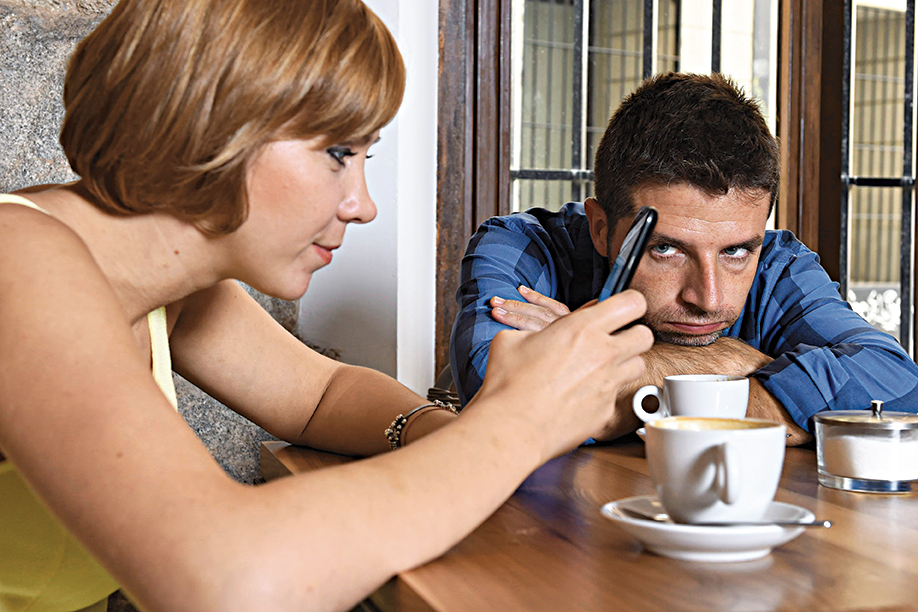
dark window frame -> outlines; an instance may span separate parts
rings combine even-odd
[[[478,225],[492,216],[510,213],[510,0],[440,0],[439,50],[437,223],[437,256],[435,350],[435,372],[448,365],[449,338],[457,310],[455,293],[458,283],[460,262],[468,240]]]

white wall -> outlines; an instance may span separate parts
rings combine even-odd
[[[309,289],[301,301],[299,325],[303,336],[316,344],[339,351],[343,362],[374,368],[395,377],[423,396],[434,379],[437,130],[438,4],[429,0],[365,0],[366,4],[381,17],[397,40],[407,67],[407,86],[404,101],[394,122],[382,130],[380,142],[370,151],[375,157],[367,162],[367,182],[379,210],[376,220],[364,226],[349,226],[342,249],[336,252],[332,265],[315,275]]]

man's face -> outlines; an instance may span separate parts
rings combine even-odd
[[[770,194],[766,191],[740,192],[732,190],[723,196],[711,196],[687,183],[667,186],[648,186],[640,188],[634,195],[636,209],[646,205],[655,207],[659,213],[658,223],[631,285],[645,296],[648,307],[643,322],[651,328],[659,341],[688,346],[699,346],[712,343],[739,317],[755,276],[769,211]],[[632,220],[630,217],[621,221],[608,238],[608,255],[613,262]]]

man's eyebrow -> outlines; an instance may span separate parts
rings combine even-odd
[[[763,245],[764,241],[764,237],[760,235],[752,238],[748,240],[738,244],[732,245],[725,248],[742,248],[749,251],[756,251]]]
[[[670,245],[684,251],[689,250],[690,245],[679,239],[659,233],[654,233],[649,243],[656,245],[661,244]],[[750,251],[755,251],[761,247],[764,242],[764,236],[758,235],[740,243],[725,246],[724,249],[733,248],[741,248]]]

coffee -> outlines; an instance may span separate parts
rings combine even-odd
[[[774,422],[752,419],[748,420],[717,418],[704,418],[682,417],[677,419],[672,418],[656,423],[656,426],[668,429],[676,429],[697,431],[716,430],[757,429],[774,426]]]

